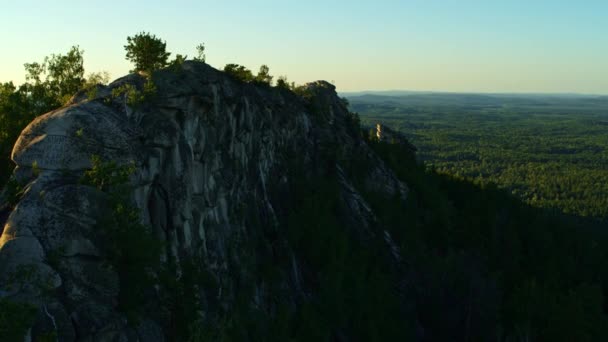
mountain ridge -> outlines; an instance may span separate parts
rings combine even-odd
[[[219,308],[235,306],[239,278],[255,279],[256,273],[240,258],[255,259],[259,253],[247,246],[249,240],[266,242],[265,234],[283,236],[284,232],[273,232],[286,224],[291,208],[284,208],[284,192],[295,185],[288,174],[301,173],[302,180],[329,173],[335,175],[340,216],[351,224],[356,239],[373,239],[371,227],[376,218],[339,165],[339,154],[360,154],[374,166],[363,180],[367,188],[390,197],[400,194],[405,199],[407,188],[362,141],[349,113],[330,83],[320,81],[307,84],[299,96],[288,90],[242,83],[200,62],[185,62],[180,67],[157,71],[149,79],[133,73],[91,93],[79,92],[67,106],[38,117],[23,130],[11,155],[17,165],[13,177],[24,189],[4,222],[0,247],[0,285],[8,296],[41,308],[29,332],[34,337],[54,333],[61,341],[121,339],[150,341],[185,338],[189,323],[176,330],[170,324],[179,313],[162,300],[176,278],[202,273],[220,288],[196,290],[192,295],[197,307],[188,314],[218,312]],[[305,294],[302,271],[291,248],[284,250],[292,263],[279,271],[287,277],[279,283],[290,291],[281,300],[296,301]],[[245,301],[265,312],[272,312],[274,305],[254,304],[269,296],[263,281],[251,284],[254,294]],[[18,275],[26,266],[35,285],[21,288],[11,275]],[[142,101],[132,102],[143,93],[152,81],[156,90]],[[156,249],[156,241],[161,242],[158,256],[145,254]],[[208,306],[213,296],[218,296],[220,306]],[[250,219],[263,225],[255,230]],[[134,256],[125,255],[125,249],[133,249]],[[240,247],[244,256],[230,251]],[[288,166],[293,156],[297,169]],[[189,285],[196,288],[202,284],[195,281]],[[169,283],[161,281],[163,271]],[[193,323],[202,317],[188,317]],[[115,192],[127,185],[125,193]],[[147,284],[138,282],[150,277]]]

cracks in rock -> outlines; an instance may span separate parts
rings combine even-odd
[[[44,303],[43,308],[45,313],[52,323],[54,328],[54,332],[58,333],[58,328],[56,322],[55,317],[49,313],[46,303],[45,305]],[[59,342],[59,337],[57,333],[55,341],[58,342]]]
[[[81,213],[75,212],[69,212],[65,210],[62,206],[51,203],[47,203],[47,209],[53,210],[57,215],[59,217],[68,219],[75,224],[85,228],[88,228],[94,225],[97,221],[94,219],[86,216]]]
[[[104,261],[103,257],[89,254],[77,253],[70,255],[59,255],[59,257],[68,259],[73,258],[80,259],[93,262]]]
[[[70,315],[70,322],[72,326],[72,328],[74,332],[74,336],[76,341],[80,341],[79,330],[77,329],[78,325],[76,320],[74,316],[72,315]]]
[[[8,205],[4,207],[0,207],[0,236],[2,236],[4,229],[5,224],[13,209],[9,206]]]
[[[163,240],[170,243],[171,233],[174,229],[173,225],[171,204],[169,200],[169,194],[159,181],[159,176],[156,175],[150,187],[147,203],[148,209],[149,221],[151,225],[156,231],[157,235],[162,236]],[[171,250],[170,245],[168,250]]]
[[[169,198],[168,192],[160,185],[156,190],[160,196],[161,203],[157,203],[154,199],[151,198],[151,204],[149,201],[149,207],[150,213],[155,212],[162,213],[163,217],[158,217],[159,221],[156,222],[158,227],[162,228],[166,233],[173,230],[171,216],[172,218],[172,211],[170,207]],[[154,209],[161,209],[157,206],[162,206],[162,212]],[[150,217],[151,223],[154,218]]]

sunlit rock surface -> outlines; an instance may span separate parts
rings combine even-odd
[[[202,293],[227,307],[236,300],[235,281],[249,272],[242,259],[257,252],[245,242],[260,233],[244,219],[243,208],[255,210],[264,225],[280,227],[285,210],[281,193],[291,180],[286,173],[290,161],[297,159],[306,174],[325,167],[323,153],[327,146],[335,146],[342,159],[357,154],[374,164],[365,181],[370,190],[405,198],[407,189],[346,123],[348,112],[332,85],[321,81],[306,85],[307,97],[300,97],[287,90],[241,83],[202,63],[186,62],[177,70],[163,70],[153,76],[157,91],[154,98],[135,108],[128,105],[124,96],[112,97],[110,91],[124,84],[131,84],[141,89],[145,80],[137,75],[126,76],[105,87],[98,87],[96,96],[90,100],[86,93],[75,95],[71,105],[38,117],[22,133],[11,155],[18,166],[13,177],[26,184],[24,194],[8,215],[0,216],[0,295],[34,304],[41,309],[31,332],[56,330],[60,341],[164,341],[165,322],[145,317],[134,327],[117,308],[117,298],[121,285],[115,270],[108,265],[97,238],[106,198],[102,192],[81,182],[83,172],[91,167],[92,154],[125,166],[133,162],[137,169],[131,177],[131,198],[141,212],[140,219],[163,243],[162,262],[175,261],[180,275],[181,260],[186,258],[204,263],[220,288],[212,290],[201,287]],[[338,164],[338,173],[344,220],[356,236],[364,240],[375,234],[370,227],[375,221],[374,213]],[[286,296],[302,296],[301,271],[297,258],[290,261],[290,279],[284,285]],[[14,286],[10,277],[20,265],[33,270],[27,286]],[[262,307],[271,294],[261,282],[249,301]],[[386,232],[387,248],[397,258],[398,252]]]

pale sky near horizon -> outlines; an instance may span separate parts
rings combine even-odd
[[[340,91],[383,90],[406,90],[472,92],[555,92],[608,94],[608,0],[551,1],[545,0],[476,1],[461,0],[291,1],[286,0],[248,1],[156,1],[110,0],[92,1],[32,0],[12,1],[0,0],[0,35],[2,50],[0,57],[0,82],[13,81],[18,84],[24,81],[23,63],[42,60],[47,54],[67,52],[72,45],[79,45],[84,51],[86,72],[105,70],[115,79],[127,73],[131,66],[124,58],[126,37],[146,30],[165,40],[169,51],[194,56],[197,43],[204,42],[207,50],[207,62],[218,69],[229,63],[242,64],[255,71],[263,64],[268,64],[272,75],[285,75],[297,84],[320,79],[334,81]]]

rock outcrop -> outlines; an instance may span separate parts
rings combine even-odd
[[[139,223],[161,242],[160,263],[169,267],[176,279],[187,277],[192,260],[203,266],[208,284],[198,283],[195,293],[202,303],[198,311],[202,318],[213,314],[213,306],[224,310],[237,301],[239,282],[248,281],[254,290],[246,301],[270,311],[268,298],[275,296],[263,282],[250,275],[254,272],[247,267],[247,259],[255,257],[257,247],[248,242],[267,238],[271,233],[282,230],[289,212],[288,197],[294,168],[309,178],[334,169],[340,182],[341,216],[354,237],[363,241],[379,235],[386,243],[386,249],[397,261],[399,254],[388,233],[377,229],[374,212],[359,191],[370,191],[404,199],[408,190],[372,151],[349,124],[350,114],[331,84],[321,81],[307,84],[299,96],[288,90],[239,82],[203,63],[186,62],[177,69],[159,71],[152,77],[157,92],[143,103],[132,104],[127,95],[115,91],[125,85],[142,90],[146,79],[133,73],[93,92],[76,94],[70,105],[38,117],[22,133],[14,148],[12,157],[17,165],[13,178],[23,185],[23,193],[0,220],[0,296],[13,301],[31,303],[39,310],[28,335],[34,337],[52,333],[61,341],[168,341],[168,322],[162,319],[165,307],[156,303],[133,323],[119,304],[120,291],[126,286],[115,266],[108,261],[107,250],[100,236],[110,211],[108,195],[102,188],[82,181],[84,172],[92,168],[92,156],[116,163],[117,167],[134,165],[129,180],[129,200],[138,211]],[[310,294],[301,280],[303,271],[296,254],[288,247],[289,267],[281,296],[296,299]],[[364,190],[356,186],[345,165],[354,155],[372,167],[362,175]],[[150,293],[151,303],[163,295]]]
[[[380,141],[388,143],[400,144],[408,149],[413,153],[418,149],[414,146],[407,140],[403,134],[392,129],[380,123],[376,123],[376,138]]]

